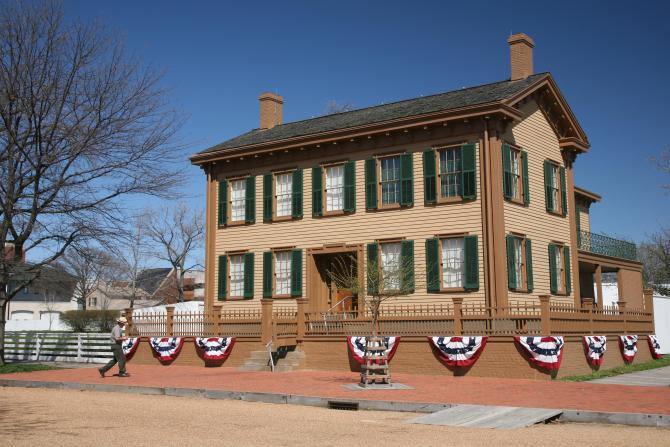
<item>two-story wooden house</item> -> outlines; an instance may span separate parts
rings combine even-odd
[[[316,327],[317,320],[329,321],[329,315],[363,309],[365,296],[350,297],[330,281],[328,273],[334,262],[355,256],[357,273],[364,282],[366,262],[377,262],[383,271],[397,267],[403,260],[413,260],[417,277],[414,292],[386,304],[396,314],[418,319],[431,309],[433,314],[471,307],[482,309],[489,318],[482,328],[522,307],[537,305],[543,295],[552,306],[579,309],[598,305],[600,274],[611,270],[619,273],[620,306],[643,308],[641,266],[635,259],[634,246],[590,234],[589,207],[600,196],[575,187],[573,169],[577,159],[589,150],[588,139],[550,73],[533,73],[533,40],[522,33],[510,37],[511,79],[484,85],[289,123],[282,123],[283,98],[270,92],[260,95],[260,127],[190,157],[207,175],[206,308],[223,315],[227,309],[258,309],[272,302],[265,319],[299,310],[297,339]],[[302,348],[323,363],[306,363],[307,367],[328,367],[327,348]],[[464,319],[455,326],[442,326],[472,333],[481,327]],[[509,320],[508,333],[522,333],[526,323]],[[423,326],[414,333],[403,333],[408,339],[432,334]],[[616,322],[607,333],[624,333],[625,328]],[[580,333],[568,325],[558,326],[566,335]],[[416,349],[409,357],[429,354],[429,348]]]

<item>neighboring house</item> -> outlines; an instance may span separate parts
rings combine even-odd
[[[352,256],[361,279],[366,263],[377,259],[383,271],[397,267],[403,258],[414,260],[415,272],[427,272],[412,294],[394,299],[393,304],[438,304],[459,297],[501,310],[511,303],[538,302],[538,295],[551,295],[552,301],[581,306],[584,299],[595,298],[593,283],[603,272],[617,271],[621,301],[634,308],[643,306],[641,264],[636,261],[635,245],[590,233],[589,206],[601,197],[574,185],[574,163],[589,150],[589,141],[550,73],[533,73],[532,40],[522,33],[510,37],[511,79],[450,92],[282,124],[283,97],[268,92],[260,96],[260,127],[191,156],[191,162],[202,167],[207,177],[207,222],[205,306],[260,306],[261,297],[291,305],[296,297],[306,297],[309,312],[324,312],[334,306],[342,293],[327,278],[334,261]],[[362,307],[362,297],[357,297],[352,306]]]

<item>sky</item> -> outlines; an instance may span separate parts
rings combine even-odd
[[[294,1],[251,2],[213,1],[117,1],[110,2],[64,1],[67,19],[98,19],[125,40],[127,49],[146,63],[162,69],[173,107],[186,115],[180,136],[191,154],[259,126],[258,95],[267,90],[284,96],[284,122],[322,115],[331,100],[358,108],[509,79],[509,51],[506,39],[512,33],[524,32],[535,40],[534,61],[536,72],[550,71],[589,138],[591,149],[576,160],[575,184],[604,196],[602,202],[592,205],[592,231],[639,241],[670,220],[670,195],[660,186],[670,183],[670,175],[657,171],[650,158],[670,148],[669,119],[666,107],[670,102],[670,28],[667,24],[670,2],[574,1],[547,2],[351,1],[324,2]],[[184,154],[184,171],[190,174],[186,192],[193,205],[204,209],[205,175],[191,164]]]

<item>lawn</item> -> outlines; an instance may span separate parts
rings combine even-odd
[[[21,372],[29,372],[33,371],[48,370],[61,369],[61,368],[54,366],[40,364],[22,363],[11,363],[0,366],[0,374],[16,373]]]
[[[615,376],[628,373],[653,369],[668,366],[670,366],[670,355],[666,355],[662,359],[652,360],[642,363],[637,363],[618,367],[610,369],[594,371],[592,374],[570,376],[559,379],[563,381],[576,382],[587,381],[602,378]]]

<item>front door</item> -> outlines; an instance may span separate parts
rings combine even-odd
[[[314,251],[309,254],[308,275],[308,306],[311,312],[344,312],[358,309],[358,297],[342,286],[336,278],[344,276],[351,278],[358,276],[356,259],[360,252],[349,249],[336,250],[332,249],[324,252]]]

